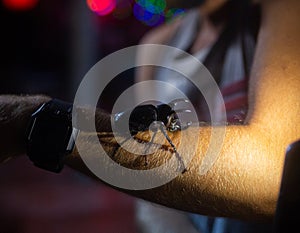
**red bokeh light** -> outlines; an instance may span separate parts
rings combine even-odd
[[[37,4],[38,2],[38,0],[2,0],[4,6],[9,9],[12,10],[20,10],[20,11],[33,9]]]
[[[110,13],[115,9],[116,5],[116,0],[87,0],[87,3],[90,9],[100,15],[106,15]]]

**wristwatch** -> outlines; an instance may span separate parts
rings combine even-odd
[[[27,154],[35,166],[50,171],[58,173],[63,169],[65,157],[73,151],[75,145],[75,141],[78,133],[78,130],[72,127],[72,104],[57,99],[53,99],[45,103],[32,114],[26,133],[27,150]]]

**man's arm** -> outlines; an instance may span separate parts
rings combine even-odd
[[[0,162],[7,160],[13,156],[19,155],[25,153],[25,133],[31,114],[40,106],[46,101],[50,100],[50,97],[42,95],[30,96],[1,95],[0,95],[0,141],[1,145],[0,156]]]
[[[51,100],[51,96],[41,95],[0,95],[0,163],[5,161],[15,156],[21,155],[26,153],[26,143],[25,136],[31,115],[43,104]],[[97,110],[96,113],[97,131],[111,131],[110,119],[109,114],[103,111]],[[88,118],[91,115],[88,108],[83,107],[76,109],[81,112],[81,116]]]
[[[144,191],[125,191],[142,198],[175,208],[203,214],[232,217],[243,219],[266,220],[271,220],[275,210],[285,152],[288,145],[300,137],[300,106],[299,102],[300,98],[300,51],[299,47],[300,31],[297,25],[300,13],[300,5],[298,1],[290,0],[286,1],[266,1],[263,5],[263,13],[262,24],[259,35],[254,64],[250,80],[249,113],[246,124],[241,126],[228,126],[220,155],[212,168],[204,175],[199,175],[199,168],[209,145],[211,127],[192,128],[187,130],[191,144],[181,145],[188,150],[190,145],[195,143],[195,134],[199,134],[199,146],[197,153],[186,172],[164,186]],[[143,159],[137,158],[120,148],[117,156],[120,163],[137,168],[143,169],[144,165]],[[153,156],[149,157],[149,168],[155,164],[161,163],[170,156],[170,152],[161,149]],[[100,138],[107,150],[111,150],[117,146],[109,136]],[[98,145],[89,144],[87,136],[82,135],[80,141],[86,146],[86,150],[95,151]],[[74,161],[79,161],[75,166],[83,167],[76,153],[69,161],[72,167]],[[169,135],[175,143],[180,136],[180,132]],[[143,141],[144,133],[138,135]]]

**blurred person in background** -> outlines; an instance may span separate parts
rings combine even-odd
[[[248,110],[248,89],[250,76],[260,23],[260,3],[249,0],[223,0],[173,1],[169,0],[168,6],[184,7],[189,9],[184,16],[179,17],[171,22],[158,27],[152,30],[143,37],[140,44],[161,44],[176,47],[189,53],[201,61],[208,69],[220,88],[225,102],[227,120],[228,124],[246,124],[245,120]],[[137,220],[142,233],[159,232],[202,232],[206,233],[237,232],[272,232],[272,224],[254,223],[245,222],[227,218],[217,218],[192,214],[167,208],[148,202],[140,200],[137,204]],[[210,122],[209,110],[202,95],[192,83],[181,75],[167,68],[147,66],[137,69],[136,82],[151,80],[157,80],[170,83],[184,93],[196,108],[199,121]],[[171,64],[184,65],[192,77],[201,78],[196,76],[197,68],[190,67],[186,58],[180,58],[173,54],[154,54],[150,51],[142,51],[139,56],[163,56],[161,65],[169,68]],[[150,90],[162,99],[171,96],[175,91],[171,89],[160,92],[154,89]],[[209,95],[213,98],[217,94],[212,91]],[[137,93],[137,98],[141,98],[144,93]],[[216,104],[215,109],[222,108]],[[204,88],[208,88],[203,81]]]

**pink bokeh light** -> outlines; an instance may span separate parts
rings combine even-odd
[[[116,5],[116,0],[87,0],[87,3],[89,7],[92,11],[97,13],[99,15],[106,15],[110,13],[115,9]]]

